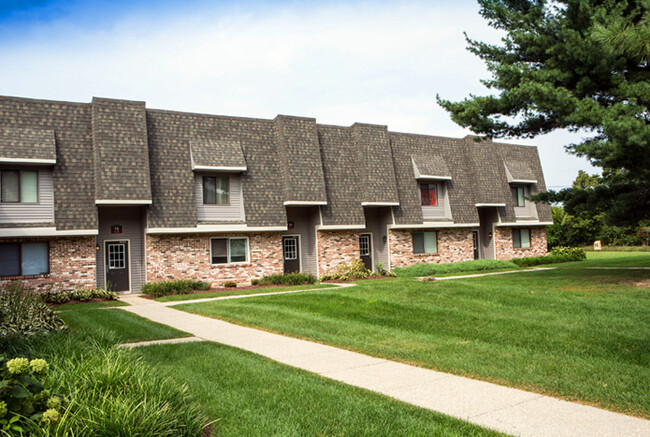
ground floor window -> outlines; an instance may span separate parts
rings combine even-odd
[[[438,252],[437,247],[437,233],[434,231],[428,231],[426,232],[416,232],[412,233],[413,241],[413,254],[433,254]]]
[[[248,255],[249,250],[248,243],[248,238],[244,237],[240,237],[236,238],[213,238],[210,240],[211,244],[211,264],[222,264],[247,262],[249,258]]]
[[[530,237],[530,229],[513,229],[513,248],[531,248]]]
[[[47,242],[27,242],[25,243],[0,243],[0,277],[7,276],[21,276],[45,274],[49,273],[49,248]]]

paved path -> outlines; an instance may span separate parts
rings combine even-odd
[[[586,267],[586,269],[605,270],[650,270],[650,267]]]
[[[313,342],[288,337],[184,312],[135,296],[124,296],[120,298],[133,306],[119,308],[190,333],[199,338],[243,349],[285,364],[352,385],[374,391],[411,404],[459,418],[475,424],[514,435],[535,437],[546,436],[560,437],[564,436],[597,437],[650,436],[650,421],[533,393],[381,359]]]
[[[155,345],[166,344],[174,344],[207,341],[203,339],[196,337],[179,337],[181,338],[176,338],[160,340],[144,341],[135,342],[129,343],[125,343],[117,345],[117,348],[131,348],[135,347]]]

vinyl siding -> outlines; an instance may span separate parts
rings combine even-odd
[[[203,205],[203,197],[202,176],[212,176],[208,174],[195,174],[195,193],[197,212],[197,218],[199,222],[204,221],[244,221],[241,181],[240,176],[236,175],[229,176],[230,197],[230,205]]]
[[[131,292],[140,292],[142,285],[145,281],[144,254],[144,230],[142,214],[142,210],[138,207],[101,207],[99,210],[99,234],[97,238],[100,249],[97,254],[97,286],[103,288],[104,284],[105,265],[104,260],[105,248],[104,241],[109,240],[129,240],[130,260]],[[122,234],[111,234],[110,230],[112,225],[118,225],[122,225],[123,230]]]
[[[450,208],[448,208],[447,191],[446,187],[442,184],[438,182],[437,187],[438,198],[437,200],[438,206],[421,206],[423,219],[425,221],[430,220],[451,219],[450,214]]]
[[[315,224],[314,219],[318,215],[317,208],[309,207],[296,207],[294,208],[287,208],[287,213],[288,221],[294,222],[294,229],[290,229],[282,232],[282,235],[300,235],[300,251],[302,272],[310,272],[316,275],[317,263],[315,244],[315,233],[313,232]]]
[[[373,262],[372,270],[374,271],[376,263],[382,263],[384,268],[388,268],[389,263],[388,254],[388,243],[383,241],[383,237],[387,235],[387,226],[391,221],[391,211],[390,207],[382,207],[380,208],[365,208],[366,228],[358,233],[362,234],[367,233],[372,233],[372,240]]]
[[[54,223],[53,183],[52,170],[49,168],[43,168],[38,170],[38,204],[4,203],[0,203],[0,224],[41,223]]]

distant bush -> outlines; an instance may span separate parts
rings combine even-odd
[[[334,280],[342,280],[344,281],[358,279],[365,279],[373,273],[365,267],[364,263],[360,260],[356,260],[351,262],[342,264],[339,265],[334,274],[325,275],[321,277],[321,281]]]
[[[17,282],[13,282],[0,287],[0,344],[14,339],[18,340],[22,337],[44,334],[65,329],[65,325],[61,318],[50,309],[41,298],[39,294]]]
[[[227,288],[232,288],[237,287],[237,283],[233,281],[227,281],[223,283],[223,286]]]
[[[495,270],[500,269],[516,269],[517,265],[512,262],[503,260],[497,260],[481,259],[451,263],[438,264],[430,263],[422,263],[416,264],[406,267],[394,267],[393,272],[399,277],[411,277],[432,276],[449,273],[458,273]]]
[[[310,273],[290,273],[286,274],[278,274],[265,276],[257,281],[257,284],[252,285],[259,285],[263,286],[268,285],[291,285],[312,284],[317,282],[317,277]]]
[[[574,260],[582,260],[586,259],[586,255],[585,251],[581,248],[575,247],[559,246],[561,247],[556,247],[552,249],[549,253],[549,255],[568,255],[577,259]]]
[[[560,254],[550,254],[545,256],[541,256],[520,258],[515,258],[511,260],[520,267],[528,267],[545,264],[549,264],[569,262],[580,261],[585,259],[586,255],[582,249],[577,249],[579,250],[572,253]]]
[[[199,290],[206,290],[210,288],[210,284],[202,281],[185,279],[186,280],[179,280],[155,282],[150,282],[143,285],[141,290],[143,294],[154,297],[159,297],[169,295],[183,294]]]
[[[375,265],[375,271],[377,275],[384,276],[394,277],[398,275],[385,269],[384,264],[379,262],[378,261]]]
[[[63,304],[73,300],[84,302],[86,302],[94,298],[99,298],[107,300],[118,300],[118,294],[110,290],[96,289],[78,289],[80,290],[68,291],[55,291],[51,290],[40,292],[39,295],[46,303],[55,304]]]

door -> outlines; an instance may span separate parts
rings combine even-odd
[[[361,259],[367,269],[372,271],[372,240],[370,234],[361,234],[359,238],[360,256]]]
[[[106,288],[113,291],[130,291],[129,258],[128,241],[115,241],[111,242],[106,242],[105,261],[105,266]]]
[[[286,236],[282,238],[283,249],[284,273],[293,273],[300,272],[299,245],[299,238],[296,236]]]
[[[473,231],[473,250],[474,260],[480,259],[479,258],[479,240],[478,242],[479,235],[478,231]]]

